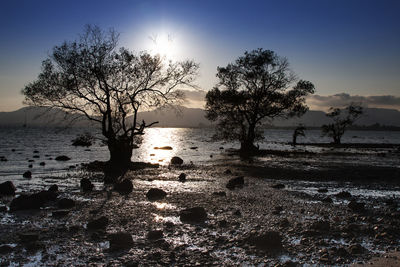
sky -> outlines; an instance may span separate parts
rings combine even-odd
[[[314,0],[220,1],[216,0],[156,1],[150,0],[136,1],[132,0],[94,1],[57,0],[41,1],[2,0],[0,11],[0,111],[11,111],[23,107],[21,89],[36,78],[40,71],[41,63],[50,53],[53,47],[65,41],[74,41],[87,24],[96,24],[104,29],[113,28],[120,33],[120,45],[135,51],[149,51],[165,53],[172,60],[192,59],[200,64],[200,74],[196,83],[204,92],[188,92],[188,107],[202,107],[204,94],[218,82],[215,76],[217,66],[226,66],[247,51],[259,48],[269,49],[288,59],[292,69],[300,78],[313,82],[316,87],[316,94],[307,100],[312,109],[326,110],[330,105],[341,105],[360,100],[368,106],[400,109],[400,1],[396,0]]]

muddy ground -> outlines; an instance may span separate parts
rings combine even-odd
[[[363,264],[373,258],[398,249],[400,238],[400,195],[399,168],[396,162],[400,162],[399,152],[395,150],[385,152],[385,156],[363,152],[349,154],[273,153],[250,159],[240,159],[232,155],[208,165],[199,166],[185,163],[181,166],[167,166],[131,171],[124,176],[133,182],[133,193],[122,195],[101,184],[102,174],[82,172],[69,177],[74,186],[60,187],[57,199],[68,198],[75,200],[75,206],[60,212],[56,201],[51,201],[38,210],[8,211],[11,198],[2,198],[8,209],[0,213],[0,266],[16,266],[26,264],[30,266],[162,266],[271,266],[276,265],[287,266],[324,264],[328,265]],[[208,218],[203,222],[182,222],[179,215],[181,210],[193,207],[204,207]],[[110,242],[113,233],[126,233],[131,236],[133,242],[122,248],[115,248]],[[163,189],[167,194],[165,198],[151,202],[145,195],[152,188]],[[93,192],[81,192],[79,182],[82,177],[89,177],[96,184]],[[108,224],[98,229],[89,229],[88,222],[104,216],[108,219]],[[229,180],[239,176],[244,176],[244,185],[239,185],[231,190],[226,187]],[[44,178],[42,190],[46,190],[53,183],[62,178]],[[376,156],[383,162],[391,162],[390,167],[384,164],[370,165]],[[188,176],[185,182],[179,182],[178,177],[182,172]],[[367,156],[367,161],[359,160]]]

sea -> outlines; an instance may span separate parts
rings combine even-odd
[[[108,149],[102,140],[101,134],[92,129],[78,128],[48,128],[16,127],[14,128],[0,128],[0,155],[3,159],[0,163],[0,182],[10,180],[17,184],[27,179],[22,177],[24,172],[31,171],[33,177],[48,176],[58,177],[67,175],[72,172],[76,172],[81,164],[96,160],[101,161],[107,161],[109,157]],[[171,157],[178,156],[182,158],[186,164],[209,165],[219,160],[229,160],[228,152],[240,147],[238,142],[217,141],[213,139],[215,129],[211,128],[148,128],[139,147],[133,151],[132,161],[155,163],[165,166],[169,164]],[[342,143],[381,143],[400,144],[400,131],[356,131],[348,130],[342,138]],[[305,148],[294,148],[290,145],[293,130],[287,129],[265,129],[264,134],[264,139],[257,143],[262,149],[284,150],[303,149]],[[298,143],[327,143],[331,142],[330,138],[321,136],[321,130],[306,130],[304,137],[298,137]],[[72,145],[72,140],[85,132],[89,132],[97,138],[91,147],[77,147]],[[63,155],[69,157],[70,161],[55,161],[56,157]],[[173,150],[160,150],[155,147],[171,146]],[[312,151],[317,152],[324,148],[316,147],[306,147]]]

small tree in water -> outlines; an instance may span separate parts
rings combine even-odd
[[[297,142],[297,137],[300,136],[305,136],[305,132],[304,132],[306,128],[305,129],[304,125],[301,124],[297,126],[294,131],[293,136],[292,142],[292,146],[296,146]]]
[[[54,47],[50,56],[42,64],[42,70],[36,81],[29,84],[22,90],[28,104],[32,105],[58,108],[70,112],[82,114],[100,126],[110,153],[110,158],[108,166],[115,170],[126,170],[131,162],[132,150],[139,137],[144,134],[145,129],[158,122],[151,122],[139,121],[137,112],[171,104],[184,98],[182,92],[176,89],[180,86],[191,85],[198,71],[198,65],[192,61],[187,61],[165,64],[158,54],[153,56],[145,52],[136,54],[124,48],[118,49],[118,34],[112,30],[105,32],[98,27],[89,25],[78,41],[66,42],[59,46]]]
[[[217,72],[219,83],[211,90],[206,94],[206,115],[209,120],[218,121],[217,138],[235,140],[239,140],[241,144],[240,151],[246,154],[255,152],[259,149],[253,143],[263,137],[259,127],[266,120],[280,117],[285,118],[303,115],[308,109],[305,103],[305,96],[314,92],[314,86],[310,81],[298,80],[290,69],[287,59],[282,57],[277,56],[274,52],[269,50],[258,49],[250,52],[245,52],[244,56],[239,57],[236,62],[224,67],[218,67]]]
[[[329,111],[330,112],[325,115],[333,120],[333,122],[329,124],[322,125],[322,130],[323,136],[328,136],[333,138],[333,144],[341,144],[341,139],[347,127],[351,126],[362,114],[363,110],[362,106],[351,103],[349,106],[342,110],[338,108],[331,107]]]

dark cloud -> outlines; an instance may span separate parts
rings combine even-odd
[[[400,97],[391,95],[373,96],[368,96],[352,95],[345,93],[330,95],[328,96],[314,95],[307,97],[307,102],[311,109],[316,110],[326,110],[330,107],[343,107],[348,105],[352,102],[361,103],[365,107],[374,108],[388,108],[400,110]]]

